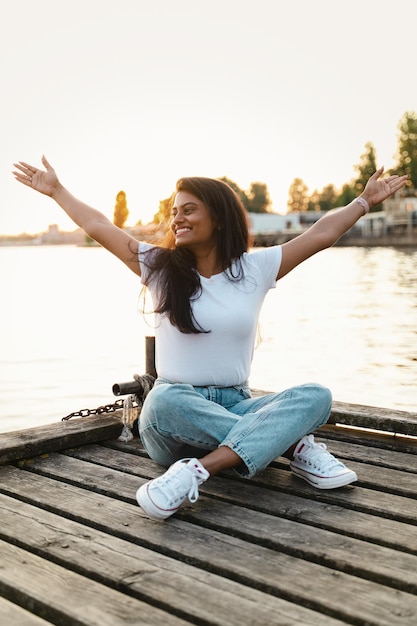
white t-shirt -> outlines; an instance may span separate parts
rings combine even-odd
[[[208,278],[200,276],[202,290],[201,295],[192,301],[192,309],[195,320],[208,333],[192,334],[182,333],[172,325],[166,315],[156,315],[156,368],[158,376],[174,382],[188,383],[197,386],[227,386],[238,385],[248,380],[256,338],[258,319],[261,307],[268,290],[276,286],[276,280],[282,257],[281,245],[263,249],[257,249],[242,256],[243,279],[237,282],[229,279],[227,273],[223,272]],[[158,302],[157,281],[152,280],[148,282],[149,271],[139,254],[142,276],[142,283],[146,284],[151,294],[154,305]],[[139,248],[139,253],[154,247],[141,241]]]

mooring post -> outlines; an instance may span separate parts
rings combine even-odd
[[[155,336],[146,336],[145,339],[146,361],[145,363],[146,373],[152,376],[156,379],[157,375],[155,363]]]

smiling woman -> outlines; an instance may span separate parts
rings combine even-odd
[[[247,219],[241,201],[228,185],[216,179],[197,177],[179,179],[173,201],[172,217],[164,246],[140,243],[110,222],[103,214],[79,200],[63,187],[51,165],[43,157],[44,171],[22,161],[16,164],[15,178],[24,185],[52,197],[84,231],[127,265],[150,291],[156,314],[156,367],[158,377],[143,406],[139,425],[142,442],[151,458],[169,468],[163,475],[141,486],[136,495],[139,504],[153,519],[164,519],[175,513],[187,497],[194,503],[198,497],[198,485],[222,470],[232,468],[249,479],[280,455],[289,456],[294,474],[320,489],[341,487],[356,481],[357,475],[318,444],[310,433],[326,423],[330,414],[332,400],[330,391],[319,384],[302,385],[260,397],[251,397],[248,382],[259,314],[267,293],[279,279],[316,253],[332,245],[368,210],[402,187],[407,178],[392,176],[382,179],[382,168],[371,176],[361,196],[345,207],[328,213],[303,234],[284,245],[250,251]]]
[[[171,228],[175,236],[175,242],[176,246],[186,245],[191,249],[197,245],[197,251],[200,245],[207,245],[207,256],[214,244],[213,233],[216,226],[213,222],[206,206],[201,202],[196,202],[194,196],[186,192],[179,192],[176,197],[176,205],[178,206],[173,207]]]
[[[249,235],[247,215],[241,202],[229,186],[221,181],[202,177],[192,177],[179,179],[172,201],[171,221],[161,246],[147,262],[154,272],[162,272],[159,281],[160,295],[154,300],[158,302],[155,311],[160,314],[167,314],[172,324],[184,333],[199,333],[203,329],[193,311],[196,302],[192,295],[199,293],[201,288],[201,277],[209,278],[224,272],[232,278],[241,276],[240,258],[249,249]]]
[[[222,271],[229,267],[231,259],[240,257],[243,252],[247,251],[249,244],[247,214],[242,204],[230,187],[221,181],[201,177],[181,178],[177,183],[172,212],[171,231],[175,234],[175,247],[186,246],[192,250],[196,257],[198,270],[201,275],[209,277]],[[188,237],[185,232],[191,232]]]

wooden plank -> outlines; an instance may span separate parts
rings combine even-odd
[[[110,414],[104,414],[74,419],[67,421],[62,421],[48,425],[31,428],[13,432],[0,434],[0,464],[9,463],[13,461],[74,446],[95,442],[99,442],[119,436],[122,428],[120,418],[121,413],[116,411]]]
[[[404,453],[396,451],[349,443],[337,440],[328,439],[318,430],[316,440],[326,442],[330,450],[339,458],[347,463],[352,470],[356,471],[359,480],[354,486],[361,486],[417,499],[417,484],[415,477],[417,470],[417,455]],[[127,444],[115,440],[104,442],[105,447],[128,452],[148,457],[138,437]],[[289,470],[289,461],[281,456],[277,461],[273,462],[271,466]],[[99,450],[94,462],[98,462],[102,453]],[[87,459],[90,455],[88,448],[85,452]],[[108,462],[104,456],[103,463]]]
[[[417,474],[417,454],[390,448],[382,447],[378,447],[378,440],[372,447],[369,443],[364,444],[359,440],[350,441],[346,442],[340,438],[336,439],[328,438],[326,432],[317,432],[317,440],[325,442],[330,450],[335,456],[344,460],[348,463],[350,461],[365,462],[376,466],[402,470],[411,474]]]
[[[241,479],[238,491],[235,481],[223,481],[221,490],[222,498],[232,498],[239,497],[241,502],[253,498],[258,508],[267,512],[271,510],[269,506],[275,506],[275,500],[270,504],[271,487],[278,492],[292,493],[305,498],[341,506],[347,509],[352,508],[356,510],[393,519],[407,523],[417,524],[417,500],[394,494],[368,489],[359,489],[352,487],[334,490],[318,490],[301,480],[296,478],[287,470],[270,467],[265,471],[248,481]],[[150,461],[147,457],[128,455],[113,455],[106,447],[93,445],[69,452],[73,455],[98,463],[106,467],[127,471],[148,478],[157,477],[161,472],[161,467]],[[213,479],[202,486],[201,493],[213,493]],[[378,472],[374,467],[362,464],[361,469],[365,474],[368,469],[377,480]],[[264,487],[270,491],[260,492],[257,487]],[[398,480],[396,471],[391,470],[393,476]],[[216,476],[216,483],[221,479]],[[393,490],[395,485],[393,477]],[[248,495],[253,492],[253,496]]]
[[[399,410],[356,404],[333,401],[329,424],[342,424],[361,428],[378,430],[412,436],[417,436],[417,413]],[[252,393],[255,397],[267,394],[272,392],[256,389],[252,389]]]
[[[305,624],[321,626],[338,626],[341,622],[286,601],[187,564],[105,533],[64,518],[0,494],[0,501],[2,524],[1,533],[3,537],[45,558],[118,590],[175,613],[192,622],[223,626],[227,615],[227,626],[238,626],[249,623],[253,626],[285,626]]]
[[[316,441],[322,441],[327,443],[329,450],[339,458],[347,463],[358,474],[359,482],[354,485],[366,486],[377,490],[410,497],[417,499],[417,484],[415,477],[417,470],[417,455],[390,450],[350,443],[344,441],[328,439],[321,432],[317,432]],[[138,437],[126,444],[116,440],[104,441],[104,446],[116,450],[146,457],[148,457]],[[271,466],[289,470],[289,460],[280,456]],[[98,462],[103,452],[101,447],[96,449],[97,455],[92,454],[91,461]],[[85,449],[86,459],[90,456],[89,448]],[[102,463],[107,463],[105,452]],[[81,455],[85,454],[81,449]],[[110,460],[114,458],[110,455]]]
[[[385,518],[378,518],[376,524],[374,516],[344,507],[337,504],[330,506],[325,502],[320,502],[317,498],[317,491],[306,486],[307,491],[302,495],[296,495],[299,491],[289,489],[285,492],[278,493],[273,502],[273,512],[278,516],[296,520],[302,520],[311,525],[334,529],[342,534],[365,539],[375,543],[412,552],[417,555],[417,540],[414,530],[408,524]],[[128,459],[124,461],[125,470],[134,473],[141,472],[141,461],[137,459],[138,455],[147,457],[139,438],[126,444],[118,441],[105,442],[104,446],[116,450],[129,452],[136,457],[132,464]],[[106,456],[101,447],[90,446],[83,449],[75,449],[70,453],[78,458],[100,462],[100,456],[102,462],[121,469],[122,463],[118,461],[114,462],[113,457]],[[252,486],[250,481],[243,481],[243,487],[239,486],[239,492],[252,490],[242,497],[250,502],[251,498],[262,507],[264,489]],[[402,454],[385,450],[375,451],[366,447],[366,451],[371,450],[379,459],[379,454],[388,456],[387,466],[393,463],[393,468],[402,468]],[[273,466],[284,467],[288,470],[288,460],[280,458],[279,462],[274,462]],[[200,489],[200,493],[208,493],[209,482]],[[343,451],[349,450],[351,446],[342,443]],[[389,481],[384,488],[392,488]],[[289,479],[284,482],[289,485],[293,482]],[[303,483],[297,480],[296,484],[300,487]],[[217,477],[216,482],[220,481],[222,477]],[[267,469],[265,476],[271,471]],[[268,497],[271,491],[266,491]],[[366,465],[361,468],[366,470]],[[378,494],[374,494],[377,500]]]
[[[4,626],[50,626],[50,622],[43,619],[23,609],[19,606],[9,601],[4,598],[0,597],[0,614],[1,624]]]
[[[362,405],[342,403],[334,401],[332,405],[331,417],[329,423],[333,424],[337,423],[384,431],[406,435],[417,436],[417,413]]]
[[[287,471],[268,468],[263,475],[255,476],[252,480],[252,486],[264,486],[268,488],[275,488],[280,491],[291,492],[310,499],[340,506],[347,509],[351,509],[412,524],[417,524],[417,501],[403,496],[367,488],[359,488],[353,485],[338,490],[317,490],[300,479],[290,475]],[[297,485],[293,486],[296,480]],[[362,468],[363,472],[367,470]]]
[[[356,487],[360,486],[386,493],[393,494],[409,498],[417,499],[417,486],[416,477],[414,473],[402,470],[398,470],[391,467],[376,466],[365,457],[363,463],[345,459],[342,454],[339,458],[343,459],[353,471],[357,472],[358,480],[354,485]],[[280,461],[274,463],[274,467],[284,468],[289,470],[289,460],[285,459],[280,459]],[[412,507],[415,512],[417,522],[417,508]]]
[[[259,476],[249,481],[242,480],[238,482],[218,476],[201,486],[200,492],[237,505],[255,507],[261,511],[294,520],[333,530],[341,534],[364,539],[378,544],[417,554],[417,527],[413,518],[411,526],[405,522],[395,520],[395,515],[401,518],[409,512],[409,500],[354,487],[324,493],[319,492],[302,481],[294,478],[289,471],[278,471],[273,468],[269,468]],[[115,456],[98,446],[90,446],[70,452],[78,458],[103,463],[103,468],[97,467],[91,470],[91,482],[105,486],[106,493],[128,498],[130,489],[135,490],[139,483],[129,476],[112,482],[109,478],[108,468],[124,469],[130,473],[147,478],[152,478],[160,474],[160,467],[146,458]],[[68,478],[76,473],[67,462],[58,460],[52,467],[50,476],[54,474]],[[360,503],[361,508],[369,509],[369,513],[348,509],[353,494],[357,494],[354,501]],[[379,514],[384,517],[375,518],[375,511],[382,495],[384,499],[384,506],[379,506]],[[85,481],[88,473],[81,472]],[[386,517],[388,511],[393,519]],[[46,467],[41,472],[48,474]],[[411,506],[415,505],[415,500],[411,500]],[[279,491],[284,487],[286,491]]]
[[[354,443],[370,447],[395,451],[402,452],[409,454],[417,455],[417,438],[413,436],[409,436],[390,433],[385,433],[381,431],[368,430],[357,427],[346,427],[338,425],[325,424],[314,433],[321,437],[324,437],[330,440],[343,441],[349,443]]]
[[[187,622],[159,609],[91,580],[87,586],[83,577],[49,561],[32,554],[16,546],[0,541],[1,564],[0,573],[0,593],[12,601],[17,601],[25,608],[34,612],[45,619],[64,626],[74,626],[74,624],[86,626],[122,626],[142,624],[153,626],[158,623],[176,626],[185,626]]]
[[[331,567],[375,580],[412,593],[417,593],[417,556],[405,553],[409,550],[408,540],[412,535],[417,543],[417,527],[408,528],[403,534],[403,538],[406,542],[401,553],[392,549],[375,545],[375,540],[382,529],[379,525],[371,546],[362,540],[345,537],[341,539],[340,534],[326,530],[303,525],[302,521],[280,520],[278,533],[271,530],[271,515],[247,509],[238,511],[237,506],[230,506],[230,500],[227,504],[214,502],[191,518],[200,522],[203,516],[205,526],[226,532],[275,549]],[[90,469],[84,465],[79,465],[71,459],[59,458],[57,454],[53,459],[36,461],[32,468],[49,466],[48,475],[55,475],[61,477],[73,477],[77,466],[80,474],[87,475]],[[106,483],[106,494],[128,498],[133,495],[137,485],[133,488],[119,482],[118,486]],[[102,489],[104,483],[102,479],[108,477],[108,468],[91,468],[89,486],[94,482]],[[375,526],[375,518],[367,519],[367,524]],[[235,501],[242,505],[242,496]],[[327,511],[323,509],[323,516],[325,519]],[[224,481],[235,485],[236,481]],[[85,482],[79,481],[80,485],[84,486]],[[365,558],[369,554],[373,557],[369,559]],[[390,568],[385,566],[390,562]]]
[[[138,439],[125,445],[115,439],[121,432],[120,415],[112,414],[78,419],[40,428],[0,436],[0,463],[21,460],[18,467],[0,466],[0,494],[1,520],[0,535],[10,550],[3,569],[3,544],[0,544],[0,591],[7,600],[18,602],[30,617],[66,624],[102,624],[103,596],[110,590],[118,595],[116,604],[126,598],[144,605],[145,624],[168,623],[167,614],[178,623],[224,624],[225,614],[230,625],[249,623],[261,626],[295,625],[334,626],[344,623],[372,626],[413,626],[417,621],[417,487],[414,480],[417,469],[417,414],[334,402],[330,423],[316,434],[360,476],[356,485],[328,492],[318,491],[291,475],[287,459],[279,458],[263,473],[247,482],[228,471],[202,485],[197,505],[184,505],[177,515],[163,523],[151,521],[136,504],[134,494],[139,485],[164,471],[147,457]],[[77,607],[68,612],[56,588],[59,568],[67,572],[63,584],[70,586],[75,575]],[[30,588],[26,581],[42,568],[54,600],[46,618],[46,589]],[[99,604],[91,608],[87,621],[79,621],[88,599]],[[98,594],[91,593],[90,583],[100,586]],[[336,426],[331,423],[353,424],[355,429]],[[26,568],[20,587],[18,572]],[[119,623],[131,624],[130,615]],[[372,432],[384,428],[391,432]]]
[[[32,503],[41,503],[42,507],[71,516],[86,524],[102,530],[106,528],[116,536],[132,540],[136,543],[213,572],[225,575],[232,580],[246,581],[249,586],[277,595],[310,608],[350,622],[373,624],[383,626],[410,624],[409,618],[417,619],[417,598],[408,593],[339,571],[336,578],[332,568],[313,563],[215,531],[196,526],[175,517],[163,524],[147,519],[137,506],[53,480],[21,471],[7,466],[1,470],[1,491],[12,487],[18,497]],[[197,515],[204,506],[204,499],[193,508],[193,515]],[[346,604],[346,597],[355,598],[355,603]],[[123,478],[120,474],[117,479],[122,483]]]

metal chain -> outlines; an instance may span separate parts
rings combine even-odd
[[[94,409],[84,409],[70,413],[70,414],[62,418],[61,421],[66,421],[74,417],[87,417],[93,415],[97,415],[114,412],[119,409],[123,409],[124,403],[124,399],[120,398],[113,403],[100,406]],[[132,400],[132,407],[141,407],[146,396],[152,387],[155,379],[152,375],[148,374],[141,376],[135,374],[133,382],[137,382],[139,387],[138,394],[136,393],[131,394]]]
[[[123,408],[124,399],[119,399],[114,403],[100,406],[94,409],[84,409],[74,412],[70,414],[65,417],[63,417],[61,421],[65,421],[70,419],[74,417],[87,417],[93,415],[99,415],[105,413],[109,413],[114,412],[119,409]]]

